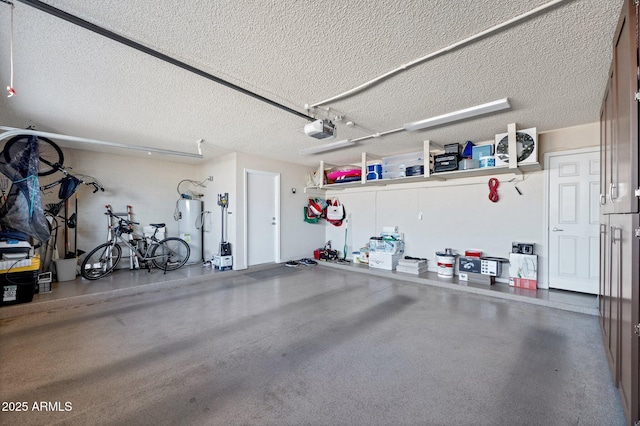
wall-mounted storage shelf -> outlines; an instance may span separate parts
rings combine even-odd
[[[324,184],[317,188],[306,188],[304,189],[337,190],[352,188],[361,188],[365,186],[379,186],[419,182],[434,182],[465,178],[507,174],[512,174],[521,175],[524,173],[541,170],[543,166],[538,162],[532,163],[530,162],[518,164],[517,161],[511,162],[509,164],[491,167],[433,173],[430,172],[429,161],[432,147],[442,148],[443,147],[428,140],[424,142],[423,152],[424,166],[424,174],[388,179],[379,179],[367,180],[367,165],[373,162],[380,160],[380,157],[363,151],[361,163],[357,165],[362,168],[362,178],[357,181],[340,183]],[[517,152],[516,135],[516,125],[511,123],[508,127],[509,139],[509,153]],[[331,166],[321,161],[321,170],[329,170]],[[517,155],[509,155],[510,158],[516,159]]]

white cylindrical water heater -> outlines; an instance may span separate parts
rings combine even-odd
[[[202,229],[197,228],[197,223],[202,212],[202,200],[180,199],[178,202],[178,223],[179,237],[185,240],[190,245],[190,255],[187,263],[191,264],[201,262],[203,258],[202,256],[203,242]]]

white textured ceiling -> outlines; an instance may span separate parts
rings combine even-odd
[[[361,142],[357,147],[311,156],[300,156],[297,150],[325,143],[303,135],[305,120],[14,0],[14,85],[17,97],[0,96],[0,125],[19,127],[34,125],[38,130],[121,143],[196,153],[196,141],[204,138],[203,151],[206,160],[235,150],[312,166],[321,159],[338,164],[358,160],[362,151],[383,155],[421,150],[424,138],[440,143],[488,140],[514,122],[521,128],[536,127],[540,132],[597,121],[611,55],[612,37],[623,0],[567,0],[549,10],[464,47],[408,69],[360,93],[310,112],[319,117],[342,115],[337,140],[350,139],[397,128],[406,123],[506,97],[511,100],[512,111],[418,132],[406,132]],[[47,0],[48,4],[305,114],[305,106],[341,93],[415,59],[424,56],[544,4],[545,0],[387,1],[359,0],[291,1],[273,0],[255,1]],[[0,2],[0,84],[9,84],[10,6]],[[60,144],[77,148],[97,149],[94,145]],[[355,121],[356,127],[346,127],[345,121]],[[131,155],[134,151],[110,150]]]

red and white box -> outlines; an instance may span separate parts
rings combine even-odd
[[[515,287],[535,290],[537,287],[537,255],[533,255],[516,253],[510,253],[509,260],[509,285]]]
[[[466,250],[465,252],[465,256],[463,257],[480,258],[481,258],[482,254],[482,251],[480,250]]]

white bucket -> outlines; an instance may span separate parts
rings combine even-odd
[[[438,276],[450,278],[454,276],[455,255],[439,252],[436,253],[437,265],[437,272]]]
[[[57,281],[59,282],[75,280],[77,271],[77,263],[79,261],[75,258],[70,258],[68,259],[57,259],[54,261],[56,268]]]

